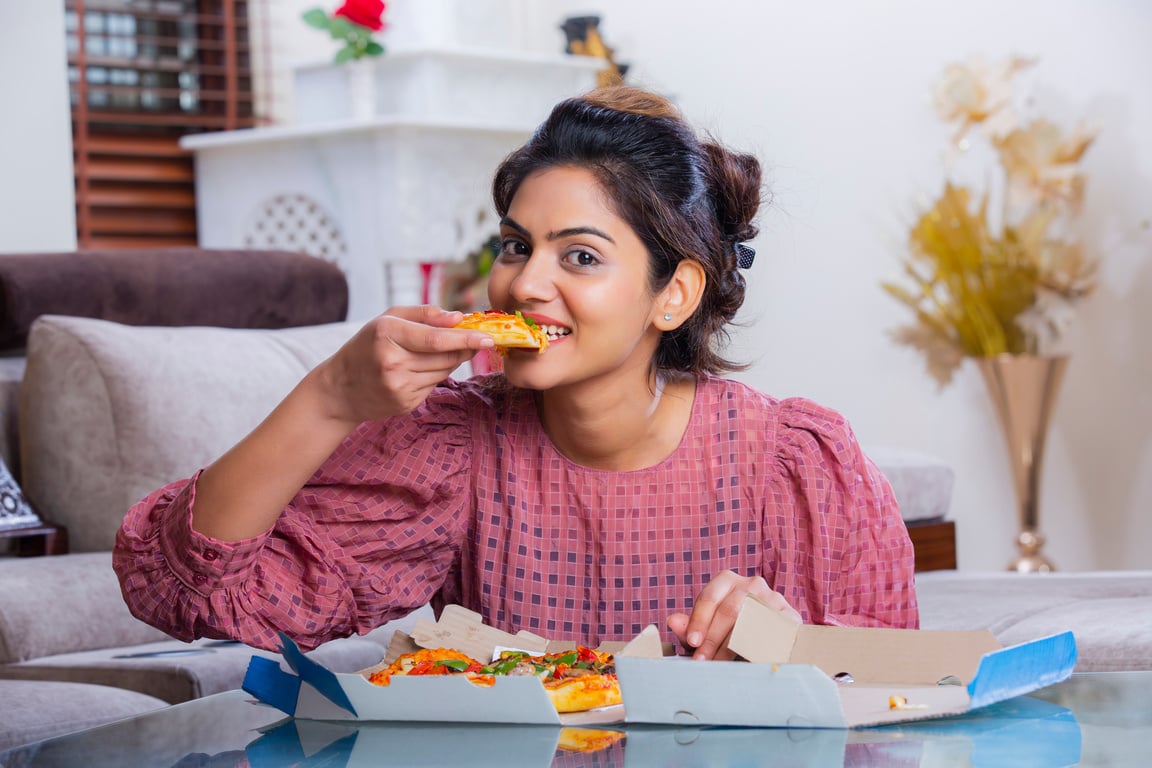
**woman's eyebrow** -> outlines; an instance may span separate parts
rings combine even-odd
[[[550,233],[546,236],[549,241],[577,235],[590,235],[601,238],[615,245],[614,239],[601,230],[593,227],[583,226],[579,227],[573,227]],[[515,230],[527,238],[532,237],[527,229],[519,224],[508,216],[504,216],[501,220],[501,225]]]
[[[515,230],[525,237],[530,237],[528,230],[507,216],[503,216],[500,222],[501,226],[507,226]]]
[[[600,230],[593,227],[582,226],[584,227],[576,227],[568,228],[548,234],[548,239],[553,240],[576,235],[592,235],[603,239],[615,245],[615,241],[607,234]]]

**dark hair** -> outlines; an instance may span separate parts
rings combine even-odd
[[[663,334],[656,352],[655,365],[660,370],[719,373],[747,367],[723,358],[716,348],[727,339],[727,328],[745,298],[745,282],[737,266],[736,243],[754,238],[759,231],[753,222],[761,201],[761,168],[755,156],[730,151],[711,139],[699,140],[674,106],[661,96],[629,86],[612,86],[560,102],[524,146],[510,154],[497,169],[492,187],[496,211],[503,218],[523,180],[534,172],[556,166],[582,167],[592,172],[614,205],[617,215],[627,221],[650,253],[650,287],[655,293],[667,285],[680,262],[689,258],[701,264],[707,280],[699,308],[676,329]]]

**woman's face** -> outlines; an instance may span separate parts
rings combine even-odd
[[[536,172],[522,182],[501,225],[501,251],[492,268],[488,294],[493,308],[509,312],[520,311],[548,331],[551,342],[546,351],[510,350],[503,363],[506,375],[511,384],[536,390],[586,383],[614,375],[647,375],[661,332],[653,326],[656,298],[649,289],[647,250],[629,225],[613,212],[603,191],[590,172],[576,167],[558,167]]]

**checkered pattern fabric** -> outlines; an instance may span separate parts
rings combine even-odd
[[[493,386],[493,377],[445,383],[413,415],[361,425],[328,460],[265,536],[236,543],[214,541],[189,528],[196,478],[170,484],[132,507],[119,534],[115,559],[127,602],[138,616],[177,637],[231,637],[272,648],[281,629],[308,647],[338,636],[370,630],[429,601],[464,604],[496,627],[587,643],[629,638],[651,622],[664,631],[669,613],[689,610],[700,589],[721,570],[761,575],[811,623],[916,627],[912,548],[888,483],[862,452],[843,416],[804,399],[776,400],[734,381],[705,376],[699,383],[689,427],[677,451],[655,466],[625,473],[579,467],[558,452],[540,426],[531,393]]]

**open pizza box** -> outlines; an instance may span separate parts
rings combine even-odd
[[[283,655],[292,672],[283,671],[275,661],[254,656],[242,687],[251,694],[296,718],[325,720],[464,722],[572,725],[639,723],[688,726],[705,725],[843,729],[960,714],[1054,684],[1069,677],[1076,662],[1076,643],[1070,631],[1003,649],[989,632],[904,630],[800,625],[752,597],[746,599],[728,646],[747,661],[699,662],[667,655],[654,626],[621,647],[601,648],[614,652],[624,705],[558,716],[538,679],[531,677],[499,677],[491,687],[478,687],[461,677],[395,677],[386,688],[369,683],[365,673],[335,673],[305,657],[291,640],[283,635]],[[413,647],[451,647],[479,659],[490,658],[503,647],[538,653],[571,648],[573,643],[554,643],[526,632],[511,635],[484,625],[476,613],[449,605],[436,623],[418,621],[409,639],[416,645],[404,648],[407,638],[399,633],[383,663]],[[892,707],[893,697],[903,697],[903,705]]]

